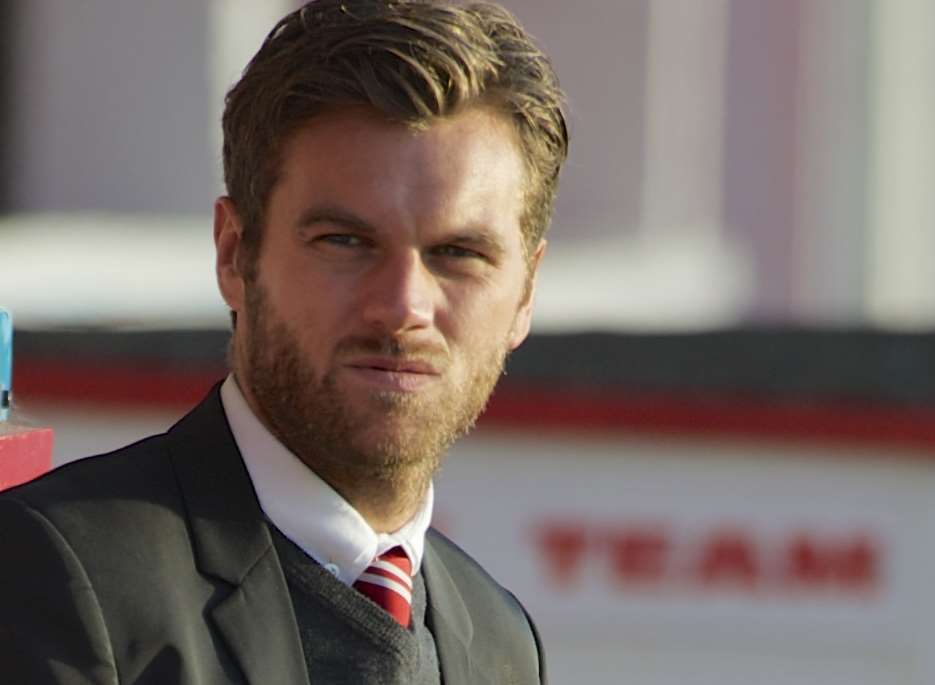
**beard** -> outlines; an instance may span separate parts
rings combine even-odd
[[[338,341],[328,369],[316,369],[302,350],[298,335],[272,313],[263,288],[255,281],[247,292],[245,307],[247,333],[237,376],[251,391],[262,420],[278,440],[348,501],[364,501],[401,510],[415,505],[422,497],[443,456],[454,441],[469,432],[484,409],[504,366],[508,348],[505,340],[495,344],[477,336],[474,357],[465,357],[467,368],[461,379],[454,378],[451,355],[446,348],[406,344],[396,336],[349,337]],[[373,391],[355,401],[339,388],[336,376],[341,367],[341,360],[356,355],[374,355],[427,362],[440,372],[439,380],[424,392]]]

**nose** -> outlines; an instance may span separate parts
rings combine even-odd
[[[437,284],[416,250],[407,250],[387,257],[378,265],[374,267],[363,308],[364,321],[370,326],[385,334],[397,334],[429,327],[434,319],[434,302],[437,289]]]

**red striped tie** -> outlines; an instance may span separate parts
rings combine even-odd
[[[408,628],[410,622],[412,583],[411,573],[412,569],[411,562],[401,547],[397,546],[377,557],[354,584],[355,588],[384,609],[402,626]]]

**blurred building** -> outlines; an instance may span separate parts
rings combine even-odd
[[[542,327],[693,330],[741,323],[864,324],[919,329],[935,321],[935,293],[927,266],[935,247],[935,204],[929,191],[934,179],[935,51],[927,34],[935,9],[929,0],[707,0],[701,4],[673,0],[582,0],[511,0],[507,2],[546,46],[570,95],[569,112],[574,142],[552,233],[553,246],[540,299]],[[138,214],[157,214],[168,224],[179,214],[205,218],[219,189],[219,120],[222,96],[275,18],[294,3],[289,0],[261,3],[238,0],[142,2],[40,0],[4,2],[7,30],[1,196],[6,213],[65,213],[50,222],[65,229],[83,213],[117,213],[126,225]]]

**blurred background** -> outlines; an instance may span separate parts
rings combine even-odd
[[[518,351],[477,432],[454,449],[439,480],[438,523],[519,595],[537,619],[548,644],[552,681],[587,683],[929,684],[935,681],[935,659],[927,639],[935,628],[935,550],[935,279],[930,264],[935,255],[935,1],[921,0],[504,0],[551,55],[567,94],[572,148],[540,278],[534,336]],[[5,0],[0,7],[0,305],[11,310],[16,324],[14,370],[15,420],[55,429],[55,463],[107,450],[168,426],[224,375],[227,314],[214,285],[210,206],[222,189],[219,155],[221,100],[274,22],[297,4],[291,0]]]

